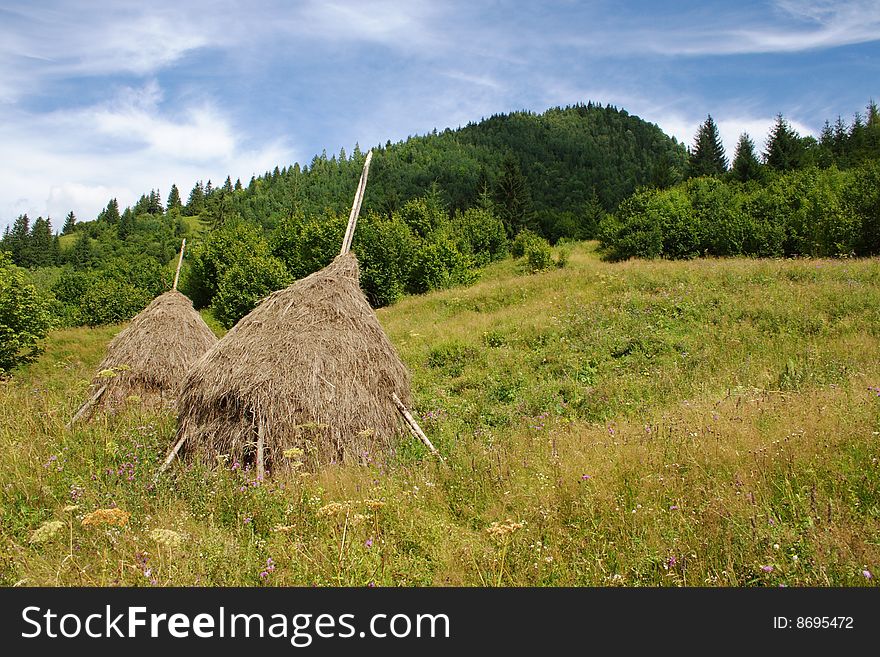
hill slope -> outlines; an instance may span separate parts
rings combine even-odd
[[[527,277],[511,259],[490,266],[480,284],[406,299],[377,313],[413,374],[415,403],[425,430],[448,459],[448,468],[439,466],[412,440],[387,464],[368,454],[365,467],[333,468],[286,481],[255,482],[252,470],[228,463],[216,470],[177,466],[154,487],[151,476],[174,434],[174,418],[138,409],[64,432],[63,424],[86,395],[86,383],[117,327],[63,330],[52,335],[45,356],[0,387],[0,501],[3,509],[1,583],[54,584],[269,585],[430,585],[873,585],[863,573],[880,571],[880,332],[880,261],[798,261],[724,260],[604,263],[584,244],[572,247],[567,268]],[[115,505],[133,514],[119,531],[80,525],[85,513]]]
[[[363,208],[386,213],[401,207],[406,201],[425,194],[435,182],[444,203],[450,211],[475,206],[482,189],[497,196],[499,184],[506,172],[505,166],[517,168],[523,175],[538,223],[550,238],[564,234],[567,227],[555,227],[568,213],[580,217],[586,211],[595,211],[594,205],[610,211],[639,185],[646,184],[658,176],[673,176],[685,167],[686,148],[665,134],[656,126],[617,108],[592,104],[550,109],[542,114],[519,112],[498,115],[456,130],[449,129],[377,148]],[[351,192],[359,176],[362,159],[358,150],[354,153],[315,157],[305,168],[298,165],[276,170],[252,181],[240,194],[232,194],[223,208],[219,199],[207,204],[206,214],[213,216],[237,211],[246,218],[269,225],[299,209],[306,214],[321,213],[327,207],[338,213],[349,209]]]

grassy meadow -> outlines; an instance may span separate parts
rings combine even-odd
[[[88,382],[118,326],[54,331],[40,360],[0,383],[0,585],[217,585],[738,586],[874,586],[880,573],[880,260],[724,260],[603,262],[588,243],[566,245],[567,267],[529,276],[511,259],[488,267],[476,285],[405,299],[377,314],[413,374],[414,404],[423,427],[447,460],[441,465],[409,438],[390,460],[367,453],[362,464],[257,481],[253,472],[221,458],[214,468],[180,462],[156,482],[153,476],[174,435],[175,417],[141,410],[135,398],[125,411],[65,430],[64,425],[88,394]]]

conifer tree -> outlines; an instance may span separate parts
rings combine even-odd
[[[205,194],[202,181],[198,181],[194,186],[190,193],[186,208],[186,214],[189,216],[195,216],[200,214],[204,211],[205,205]]]
[[[66,235],[71,233],[75,230],[76,222],[76,218],[74,212],[70,211],[66,217],[65,222],[62,228],[62,235]]]
[[[727,169],[727,160],[717,127],[711,116],[709,114],[706,120],[700,127],[695,138],[694,148],[689,152],[688,171],[690,177],[705,176],[717,176],[723,174]]]
[[[39,216],[35,222],[31,231],[30,242],[31,260],[30,264],[34,266],[48,266],[56,264],[53,258],[52,249],[53,235],[50,219]]]
[[[755,152],[755,145],[753,141],[746,132],[740,135],[735,152],[733,162],[731,168],[731,177],[741,182],[745,182],[759,178],[761,171],[761,164]]]
[[[502,172],[496,184],[495,193],[496,210],[504,225],[509,237],[513,237],[525,228],[533,228],[534,220],[534,212],[530,190],[516,157],[509,153],[502,162]]]
[[[118,202],[116,198],[112,198],[109,202],[105,210],[100,213],[98,219],[114,225],[118,224],[120,217]]]
[[[788,171],[802,167],[804,156],[804,147],[798,134],[789,124],[780,112],[768,138],[764,155],[765,164],[770,168],[780,171]]]
[[[172,185],[166,204],[167,212],[178,211],[182,210],[182,204],[178,188],[177,188],[176,184],[172,184]]]

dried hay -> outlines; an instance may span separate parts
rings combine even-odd
[[[183,451],[212,464],[218,455],[226,455],[243,463],[255,463],[257,438],[262,429],[266,466],[276,470],[298,465],[283,455],[303,452],[302,460],[310,465],[362,461],[365,455],[390,452],[403,428],[391,393],[408,403],[410,399],[410,376],[360,288],[358,260],[350,252],[337,257],[329,266],[266,298],[193,366],[185,381],[178,407],[179,417],[178,440],[183,440]]]
[[[106,356],[101,362],[92,384],[97,390],[106,385],[106,390],[97,402],[95,407],[114,408],[134,397],[148,407],[174,407],[180,384],[192,364],[217,342],[217,338],[193,307],[191,301],[177,290],[171,290],[157,297],[140,313],[109,343]]]

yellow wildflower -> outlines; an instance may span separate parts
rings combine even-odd
[[[88,514],[84,517],[81,524],[84,526],[95,525],[95,526],[104,524],[117,526],[121,527],[127,524],[131,515],[131,513],[118,508],[111,508],[109,509],[99,509]]]

